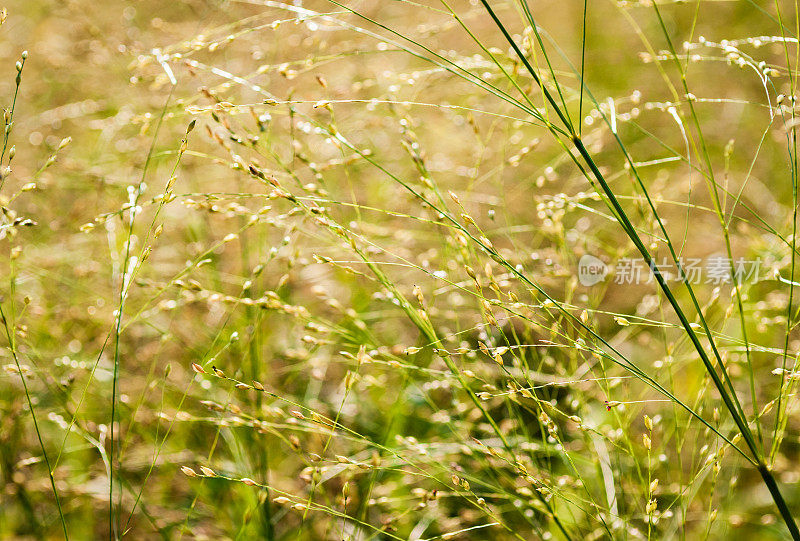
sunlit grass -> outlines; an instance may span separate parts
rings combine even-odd
[[[73,50],[30,44],[7,96],[1,191],[3,378],[0,475],[5,487],[0,525],[2,537],[269,539],[661,539],[797,538],[798,456],[796,245],[797,169],[795,85],[800,15],[794,3],[658,2],[345,2],[322,0],[300,3],[236,2],[222,10],[200,4],[124,11],[125,39],[111,32],[118,19],[100,7],[87,28],[66,36]],[[98,78],[69,83],[71,109],[45,65],[58,53]],[[580,273],[582,256],[606,266],[606,277],[590,285]],[[48,23],[55,15],[29,10],[24,20]],[[758,262],[758,273],[742,275],[742,261]],[[631,260],[641,263],[636,277],[621,274]]]

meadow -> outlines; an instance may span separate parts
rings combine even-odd
[[[0,154],[0,539],[533,540],[800,540],[800,288],[797,235],[800,4],[786,0],[193,0],[159,1],[10,0],[0,14],[0,95],[5,125]]]

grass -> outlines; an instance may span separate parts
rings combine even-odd
[[[14,46],[0,51],[16,77],[0,89],[7,100],[0,186],[3,349],[0,535],[5,538],[280,539],[798,539],[798,373],[796,85],[800,10],[793,2],[461,2],[239,1],[224,5],[188,1],[167,7],[146,1],[126,8],[12,5],[1,29]],[[585,258],[605,265],[606,277],[590,284],[582,273]],[[639,264],[638,274],[623,275],[627,264]]]

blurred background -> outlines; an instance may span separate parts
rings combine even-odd
[[[758,473],[713,431],[732,439],[736,429],[674,313],[644,268],[639,283],[618,283],[620,261],[640,257],[599,193],[529,107],[555,115],[480,2],[176,1],[99,2],[10,1],[0,35],[0,100],[14,120],[8,143],[16,151],[1,184],[0,291],[8,333],[0,336],[0,538],[22,539],[130,537],[136,539],[696,539],[786,539],[785,528]],[[793,244],[794,99],[798,17],[792,2],[710,1],[672,2],[600,1],[585,3],[532,1],[538,32],[530,31],[521,2],[490,2],[565,109],[657,262],[670,258],[652,203],[679,256],[706,264],[715,257],[758,262],[737,296],[729,280],[699,279],[693,287],[735,388],[792,510],[800,505],[794,366],[798,349]],[[696,417],[604,354],[612,347],[697,413]],[[607,279],[588,287],[577,280],[578,261],[588,253],[608,265]],[[699,329],[688,292],[674,279],[669,284]],[[15,64],[27,50],[16,98]]]

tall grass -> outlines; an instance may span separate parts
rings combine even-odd
[[[292,2],[252,0],[225,7],[123,12],[131,40],[122,46],[101,31],[118,19],[96,12],[86,45],[109,74],[87,97],[103,103],[71,117],[39,86],[39,98],[24,98],[27,111],[46,102],[52,129],[71,128],[70,158],[56,160],[70,140],[44,139],[42,124],[28,123],[22,159],[35,165],[5,169],[25,57],[18,66],[1,159],[4,251],[1,315],[6,337],[1,478],[6,486],[0,531],[4,537],[266,539],[723,539],[745,537],[798,539],[798,370],[796,84],[800,14],[795,3],[474,1]],[[608,275],[594,283],[583,281],[582,256],[607,265]],[[743,261],[759,263],[759,273],[742,273]],[[639,264],[638,274],[622,275],[626,265]]]

